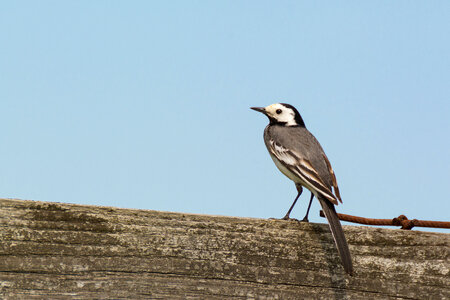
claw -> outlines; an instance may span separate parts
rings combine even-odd
[[[289,215],[285,215],[284,217],[279,219],[280,218],[269,218],[269,220],[285,220],[290,221],[303,222],[299,220],[294,218],[290,218]],[[308,222],[308,220],[305,221]]]

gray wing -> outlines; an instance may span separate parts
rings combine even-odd
[[[266,129],[265,136],[266,145],[268,149],[282,164],[301,179],[307,186],[305,187],[314,189],[332,203],[338,205],[338,200],[342,202],[337,184],[336,178],[328,159],[319,143],[311,133],[306,128],[296,127],[289,127],[273,126]],[[333,194],[331,187],[333,187],[336,195]]]

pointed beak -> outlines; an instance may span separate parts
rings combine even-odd
[[[263,107],[251,107],[251,109],[256,111],[258,112],[262,112],[260,113],[266,114],[265,108]]]

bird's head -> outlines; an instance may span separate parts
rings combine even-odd
[[[304,122],[300,114],[295,107],[291,105],[283,103],[278,103],[263,107],[250,107],[254,110],[262,113],[266,115],[269,119],[271,125],[294,126],[306,127],[305,126]]]

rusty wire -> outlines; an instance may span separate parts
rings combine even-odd
[[[401,229],[409,230],[415,227],[421,227],[444,228],[450,228],[450,222],[436,221],[420,220],[414,219],[410,220],[404,215],[391,219],[379,219],[367,218],[337,213],[339,219],[343,221],[368,225],[387,226],[401,226]],[[321,209],[320,214],[321,217],[325,217],[323,212]]]

